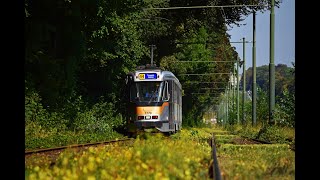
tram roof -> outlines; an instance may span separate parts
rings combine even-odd
[[[128,73],[134,76],[134,81],[137,82],[157,81],[173,80],[181,89],[181,83],[180,83],[178,78],[171,72],[170,71],[162,70],[159,68],[137,68],[134,72]]]

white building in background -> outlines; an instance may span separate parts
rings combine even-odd
[[[237,79],[235,75],[234,77],[233,73],[230,77],[230,81],[232,86],[237,86]],[[245,99],[252,101],[252,94],[250,90],[246,91]],[[239,83],[241,82],[242,74],[239,74]],[[240,92],[241,95],[242,91],[242,89]],[[240,86],[242,85],[240,84],[239,84]]]
[[[237,77],[236,76],[232,74],[230,77],[230,81],[232,86],[237,86]],[[237,75],[239,76],[238,79],[240,83],[241,80],[242,75],[241,74]]]

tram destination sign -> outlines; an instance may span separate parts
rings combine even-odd
[[[139,77],[140,80],[149,79],[157,79],[157,73],[141,73],[140,72]]]

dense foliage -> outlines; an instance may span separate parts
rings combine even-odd
[[[287,90],[291,93],[295,93],[295,67],[288,67],[287,65],[283,64],[279,64],[275,66],[275,95],[278,96],[282,96],[284,95],[283,91]],[[262,66],[256,67],[256,80],[257,86],[261,88],[263,91],[268,92],[269,90],[269,67],[268,65],[264,65]],[[252,72],[252,67],[251,67],[246,70],[246,90],[248,91],[252,91],[252,83],[253,79]],[[242,77],[241,80],[240,84],[242,85],[243,84]]]
[[[275,78],[276,92],[274,113],[274,119],[276,124],[282,126],[291,127],[295,127],[295,67],[291,68],[285,65],[279,64],[276,67],[276,74]],[[257,67],[257,86],[256,109],[256,119],[257,123],[266,124],[269,120],[269,79],[268,81],[269,71],[268,66],[264,65],[264,66]],[[246,75],[248,84],[247,85],[244,104],[243,103],[243,92],[240,88],[239,97],[239,114],[240,122],[244,124],[252,124],[252,69],[250,68],[246,71]],[[226,110],[224,109],[227,103],[229,104],[228,120],[229,124],[235,124],[237,120],[237,108],[236,110],[237,97],[232,95],[232,88],[227,92],[226,92],[220,96],[220,104],[217,108],[219,112],[219,121],[226,119]]]
[[[25,81],[26,133],[28,137],[39,137],[52,135],[58,132],[89,133],[109,132],[113,134],[121,128],[125,119],[121,115],[124,110],[123,101],[124,76],[138,65],[150,63],[149,45],[155,44],[157,48],[154,53],[154,62],[164,69],[173,71],[181,81],[184,90],[183,105],[183,111],[184,125],[197,125],[209,105],[218,101],[208,94],[209,90],[203,91],[198,84],[192,84],[191,81],[215,81],[226,82],[228,79],[227,75],[194,76],[182,76],[183,73],[223,73],[232,71],[233,63],[182,63],[178,61],[231,61],[236,59],[237,54],[229,41],[229,36],[226,32],[227,25],[239,23],[243,17],[254,11],[263,11],[268,8],[263,6],[257,7],[227,8],[223,10],[215,8],[185,10],[155,10],[149,8],[158,7],[244,4],[268,4],[268,0],[255,0],[250,2],[243,0],[238,1],[212,0],[195,1],[167,0],[115,0],[91,1],[49,0],[45,1],[37,0],[25,0]],[[207,93],[202,95],[192,95],[197,90]],[[276,1],[277,6],[281,3]],[[213,86],[202,86],[207,88]]]

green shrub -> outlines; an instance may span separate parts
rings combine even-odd
[[[41,98],[38,93],[34,92],[29,92],[25,97],[25,132],[26,136],[34,136],[36,137],[41,136],[45,136],[45,134],[49,135],[50,133],[54,133],[58,131],[62,131],[66,130],[67,126],[66,128],[67,120],[63,119],[63,114],[54,112],[50,113],[45,109],[43,107],[41,103]]]
[[[40,96],[37,92],[26,87],[25,104],[25,147],[27,150],[39,148],[47,148],[72,144],[94,142],[108,140],[123,136],[114,131],[114,129],[124,124],[122,116],[115,113],[114,106],[112,103],[97,103],[90,109],[88,109],[87,104],[82,100],[81,96],[71,98],[65,106],[58,112],[48,112],[42,105]],[[67,120],[70,116],[75,113],[75,117]]]
[[[278,125],[282,126],[291,127],[295,127],[295,95],[294,93],[290,93],[286,88],[283,92],[283,97],[280,97],[279,103],[277,104],[276,105],[274,113],[274,118],[276,121]]]
[[[93,108],[84,112],[79,112],[74,120],[73,125],[73,130],[76,131],[100,132],[104,132],[111,131],[116,128],[123,125],[125,122],[120,114],[116,114],[112,103],[109,103],[106,102],[102,103],[98,103],[93,106]]]
[[[257,138],[263,140],[274,143],[290,143],[291,141],[290,139],[293,137],[289,137],[287,132],[281,127],[273,125],[266,125],[260,130],[257,136]]]

